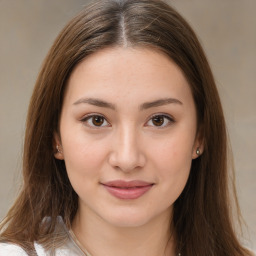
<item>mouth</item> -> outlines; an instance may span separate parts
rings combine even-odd
[[[115,180],[113,181],[108,182],[104,183],[101,183],[108,192],[113,196],[119,199],[125,199],[127,200],[136,199],[140,197],[150,190],[153,187],[154,183],[150,183],[143,181],[136,180],[132,181]]]

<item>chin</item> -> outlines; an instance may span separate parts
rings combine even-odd
[[[105,216],[101,216],[105,219],[105,221],[112,225],[116,227],[125,228],[141,227],[152,221],[155,219],[157,214],[152,213],[151,215],[147,210],[141,211],[129,209],[128,209],[123,211],[115,212],[116,213],[111,212]]]
[[[127,216],[127,219],[125,216],[121,216],[114,219],[113,218],[108,220],[109,224],[113,225],[113,226],[121,228],[132,228],[144,226],[149,220],[144,218],[138,218],[138,216]]]

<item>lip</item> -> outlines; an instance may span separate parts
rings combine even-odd
[[[127,200],[136,199],[140,197],[150,190],[154,184],[152,183],[147,182],[138,180],[129,181],[117,180],[113,180],[115,181],[110,181],[105,183],[101,183],[110,194],[120,199],[125,199]]]

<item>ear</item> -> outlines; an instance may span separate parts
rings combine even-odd
[[[204,150],[204,137],[201,129],[198,129],[198,130],[195,140],[193,147],[192,155],[192,159],[195,159],[199,157],[203,154]]]
[[[56,132],[54,132],[53,143],[53,145],[54,157],[59,160],[64,160],[63,149],[62,151],[62,146],[59,134]]]

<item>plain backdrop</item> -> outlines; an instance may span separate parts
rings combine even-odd
[[[190,23],[198,35],[208,57],[216,79],[224,108],[235,160],[238,195],[243,215],[248,227],[247,238],[250,234],[251,242],[249,246],[256,248],[256,114],[256,17],[255,13],[256,7],[256,0],[171,0],[170,2]],[[0,218],[3,218],[14,201],[21,183],[22,150],[26,113],[29,101],[36,78],[42,62],[53,41],[61,29],[73,15],[77,13],[87,1],[79,0],[0,0],[0,148]]]

